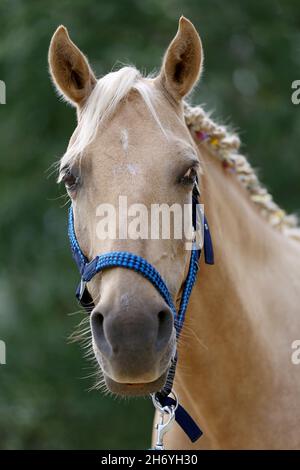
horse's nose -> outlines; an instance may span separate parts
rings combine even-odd
[[[114,309],[100,302],[91,315],[91,326],[94,344],[109,365],[114,375],[121,382],[123,377],[127,381],[129,377],[138,380],[140,376],[144,379],[148,374],[151,381],[160,370],[162,359],[166,354],[173,332],[173,315],[168,306],[162,302],[160,304],[142,301],[137,304],[128,302],[125,308],[114,301]]]

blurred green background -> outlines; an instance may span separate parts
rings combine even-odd
[[[193,21],[202,38],[205,52],[205,73],[194,95],[194,103],[204,103],[221,122],[230,123],[240,131],[245,151],[255,166],[261,168],[264,180],[278,202],[291,212],[299,209],[300,195],[299,185],[300,175],[298,130],[300,125],[300,108],[291,103],[291,82],[300,78],[300,17],[298,0],[120,0],[54,0],[50,2],[29,0],[0,0],[0,79],[7,83],[7,105],[0,105],[0,139],[1,149],[0,172],[0,338],[7,344],[7,365],[0,366],[0,449],[31,448],[85,449],[144,448],[149,447],[152,408],[148,400],[114,400],[95,391],[87,392],[94,379],[81,379],[92,371],[79,346],[67,344],[67,337],[83,315],[66,315],[79,309],[73,297],[78,275],[68,247],[64,188],[56,186],[55,175],[49,177],[47,170],[63,153],[75,124],[75,114],[72,108],[58,101],[48,76],[47,51],[51,35],[60,23],[67,26],[73,39],[88,56],[98,76],[107,73],[119,61],[134,63],[138,68],[149,72],[158,67],[165,49],[176,32],[178,18],[182,13]]]

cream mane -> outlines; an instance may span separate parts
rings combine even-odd
[[[272,226],[286,235],[300,240],[300,229],[297,222],[297,218],[293,215],[289,215],[274,202],[272,196],[260,182],[254,170],[245,157],[239,153],[240,141],[237,135],[232,134],[223,126],[217,125],[200,106],[193,107],[185,103],[185,117],[187,125],[196,141],[204,142],[212,151],[212,155],[219,159],[223,167],[234,173],[248,192],[251,200],[257,205],[261,213]],[[106,75],[97,82],[81,113],[77,128],[66,152],[62,158],[60,164],[61,169],[82,156],[85,149],[94,139],[99,126],[114,113],[121,100],[125,98],[132,89],[137,90],[162,131],[166,136],[166,132],[161,123],[156,112],[157,96],[155,89],[149,82],[148,77],[143,77],[136,68],[128,66]]]

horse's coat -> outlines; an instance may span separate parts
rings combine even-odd
[[[300,238],[295,219],[280,209],[261,185],[247,160],[238,153],[239,139],[214,123],[201,108],[190,108],[182,101],[198,79],[202,64],[201,42],[193,26],[188,20],[181,18],[178,32],[167,50],[159,77],[145,79],[134,67],[126,67],[97,81],[85,57],[71,41],[64,27],[59,27],[52,40],[49,55],[51,73],[60,92],[77,107],[78,124],[61,163],[60,178],[66,182],[73,205],[77,239],[89,260],[101,253],[125,249],[141,255],[157,268],[166,281],[174,299],[178,299],[181,287],[186,275],[189,259],[183,240],[107,240],[99,242],[96,236],[96,209],[99,202],[108,202],[117,207],[118,195],[126,195],[130,203],[140,202],[148,207],[153,203],[184,204],[190,202],[192,186],[180,184],[192,170],[197,172],[200,179],[201,198],[210,222],[215,251],[215,267],[209,267],[202,263],[187,315],[187,320],[179,346],[179,365],[174,386],[183,404],[203,428],[205,435],[193,448],[300,448],[300,367],[291,362],[291,346],[300,334],[300,245],[295,239]],[[149,284],[134,273],[115,268],[92,280],[88,287],[97,304],[92,314],[93,347],[109,388],[123,394],[147,393],[152,386],[160,387],[175,346],[169,317],[160,299]],[[175,426],[167,436],[167,447],[181,449],[191,446],[179,429]]]

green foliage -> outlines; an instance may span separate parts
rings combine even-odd
[[[1,179],[0,298],[0,338],[7,343],[7,366],[0,366],[0,449],[23,448],[145,448],[149,445],[152,408],[148,400],[118,401],[85,390],[92,385],[93,379],[79,380],[91,371],[77,345],[68,345],[66,338],[82,315],[67,316],[67,312],[78,309],[73,297],[73,290],[78,278],[76,269],[71,259],[66,233],[66,213],[64,191],[55,184],[55,176],[48,177],[48,169],[63,153],[75,123],[74,111],[56,99],[48,76],[47,51],[51,35],[59,24],[66,24],[74,40],[88,56],[98,76],[107,72],[119,61],[134,63],[142,70],[150,71],[158,67],[165,49],[175,33],[179,15],[183,14],[192,20],[201,34],[205,52],[205,73],[194,95],[194,103],[207,103],[207,109],[213,109],[220,120],[238,127],[252,162],[263,170],[264,180],[278,201],[286,208],[293,211],[298,208],[300,171],[297,133],[300,123],[300,108],[291,103],[291,82],[299,77],[300,54],[299,7],[297,0],[229,0],[97,0],[55,0],[48,2],[29,0],[3,0],[0,4],[0,79],[7,83],[7,104],[0,106]]]

